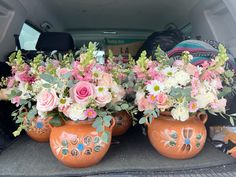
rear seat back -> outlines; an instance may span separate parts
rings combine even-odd
[[[62,52],[65,52],[70,50],[74,50],[74,44],[72,36],[68,33],[60,32],[43,32],[45,33],[41,33],[41,34],[39,37],[38,41],[36,45],[36,50],[38,51],[51,52],[55,50]]]

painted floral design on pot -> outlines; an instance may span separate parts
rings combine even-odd
[[[107,152],[110,146],[111,138],[111,133],[115,123],[114,119],[112,125],[106,130],[110,132],[109,142],[107,143],[103,142],[101,138],[101,133],[96,132],[96,128],[92,127],[92,122],[86,121],[80,121],[76,123],[72,121],[66,121],[65,126],[56,127],[52,127],[52,131],[50,137],[50,146],[53,153],[56,158],[65,165],[74,168],[79,168],[88,167],[96,164],[101,161]]]
[[[120,111],[114,114],[115,121],[115,125],[112,131],[112,136],[118,136],[122,135],[127,132],[127,130],[131,127],[132,123],[132,119],[128,112],[126,111]]]
[[[200,152],[204,146],[207,134],[206,129],[204,124],[207,120],[207,114],[203,113],[199,113],[195,116],[190,117],[188,120],[183,122],[173,119],[170,114],[165,113],[158,118],[153,120],[151,124],[148,124],[148,136],[151,143],[158,152],[164,156],[175,159],[185,159],[192,158]]]
[[[30,137],[34,140],[38,142],[48,142],[50,137],[51,129],[49,125],[49,120],[48,118],[46,119],[39,117],[35,117],[37,118],[34,118],[28,127],[26,131],[27,135]]]

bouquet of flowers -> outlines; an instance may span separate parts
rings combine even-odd
[[[97,63],[94,54],[96,50],[96,44],[92,43],[89,43],[88,48],[82,52],[78,58],[76,58],[71,54],[66,54],[58,60],[51,59],[40,54],[33,59],[29,64],[25,63],[20,51],[10,57],[9,65],[12,66],[13,76],[8,78],[7,79],[7,87],[9,91],[8,98],[15,104],[20,107],[14,112],[12,114],[20,125],[14,135],[19,135],[22,129],[26,129],[25,124],[25,115],[28,121],[29,120],[38,115],[43,118],[50,118],[50,123],[54,126],[59,126],[63,124],[63,121],[71,120],[76,122],[86,120],[91,121],[98,132],[102,132],[102,139],[104,142],[108,142],[109,132],[106,131],[106,127],[109,127],[112,119],[111,113],[108,109],[108,104],[112,105],[116,105],[116,103],[121,102],[125,94],[124,89],[114,77],[112,73],[109,73],[106,67]],[[27,109],[27,115],[25,112]]]
[[[219,53],[215,58],[210,61],[205,61],[202,65],[198,66],[192,65],[190,62],[193,57],[187,52],[182,53],[182,60],[173,61],[167,57],[167,55],[158,48],[156,53],[157,61],[153,61],[146,57],[146,51],[143,52],[133,68],[136,79],[135,89],[137,90],[135,103],[137,104],[138,110],[143,112],[144,116],[140,119],[139,123],[151,122],[154,117],[158,117],[159,112],[170,111],[173,118],[177,120],[184,121],[188,119],[191,115],[201,111],[207,110],[213,114],[218,113],[224,117],[229,117],[231,123],[234,124],[235,114],[230,115],[226,114],[226,101],[225,96],[236,89],[233,77],[235,76],[233,71],[224,69],[225,62],[228,60],[226,50],[223,45],[219,45]]]

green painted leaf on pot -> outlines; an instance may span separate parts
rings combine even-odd
[[[101,138],[103,142],[108,143],[109,143],[110,139],[110,133],[106,131],[105,130],[102,134]]]

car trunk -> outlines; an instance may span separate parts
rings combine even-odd
[[[40,0],[16,0],[10,1],[4,0],[0,2],[0,45],[1,43],[0,54],[1,58],[5,58],[9,52],[15,50],[15,44],[12,35],[19,34],[25,19],[42,30],[45,30],[43,24],[49,24],[49,31],[62,31],[69,32],[73,37],[76,47],[79,48],[90,41],[96,41],[101,43],[101,48],[105,50],[109,44],[106,40],[126,40],[143,41],[151,34],[156,31],[162,31],[174,26],[181,30],[187,38],[193,39],[214,40],[221,42],[228,48],[233,55],[236,55],[236,35],[235,31],[236,27],[236,2],[233,0],[179,0],[176,1],[166,0],[157,1],[153,0],[144,0],[131,1],[123,0],[117,1],[113,0],[109,1],[105,0],[96,1],[92,0],[83,1],[69,0]],[[96,166],[84,169],[73,169],[63,166],[52,154],[48,143],[37,143],[29,139],[26,135],[22,135],[10,143],[0,155],[0,176],[74,176],[99,175],[103,176],[118,175],[171,175],[175,176],[192,175],[209,175],[236,176],[235,165],[235,159],[215,148],[208,139],[202,152],[194,158],[186,160],[175,160],[166,158],[160,155],[151,145],[142,126],[138,125],[132,128],[124,135],[120,137],[114,138],[108,153],[102,161]],[[211,116],[206,127],[213,125],[229,125],[229,122],[219,118]],[[230,107],[232,113],[236,111],[235,102],[235,98]]]

